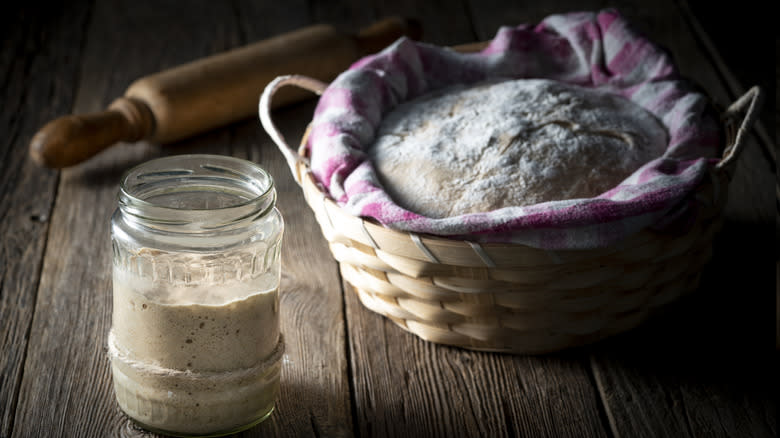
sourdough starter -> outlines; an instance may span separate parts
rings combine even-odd
[[[157,285],[151,280],[142,280],[115,267],[113,293],[113,326],[109,339],[109,344],[116,396],[119,404],[126,413],[150,429],[188,433],[220,432],[233,430],[261,420],[271,412],[278,389],[282,345],[279,330],[278,293],[278,274],[270,273],[249,281],[228,281],[213,285]]]

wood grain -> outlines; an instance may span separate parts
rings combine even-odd
[[[41,14],[6,4],[0,17],[1,46],[0,55],[0,130],[3,134],[0,144],[0,352],[0,437],[10,436],[14,429],[14,419],[38,290],[38,283],[58,176],[56,172],[39,170],[27,157],[26,145],[39,124],[58,113],[70,111],[73,104],[86,25],[89,15],[89,5],[54,5]]]
[[[392,15],[397,14],[419,19],[424,25],[422,40],[427,43],[445,46],[450,46],[472,41],[474,37],[474,26],[470,12],[465,1],[432,0],[423,2],[412,0],[398,0],[391,2],[375,1],[373,9],[377,16]]]
[[[307,208],[300,188],[295,182],[283,157],[257,120],[235,125],[231,131],[233,155],[242,156],[238,151],[244,148],[249,152],[244,158],[252,159],[269,171],[275,180],[278,197],[278,206],[285,220],[285,233],[282,255],[283,276],[281,288],[281,310],[282,328],[287,345],[283,366],[281,392],[276,410],[269,420],[244,434],[248,436],[350,436],[352,429],[351,407],[348,382],[344,315],[338,274],[324,239],[320,234],[313,213]],[[237,11],[242,35],[250,42],[276,33],[310,24],[305,1],[295,0],[282,4],[275,2],[241,2]],[[312,116],[316,98],[313,94],[308,102],[274,112],[274,119],[286,139],[297,143]]]
[[[16,419],[15,436],[47,436],[55,432],[65,436],[116,435],[129,430],[114,401],[105,344],[111,316],[111,296],[109,218],[116,206],[117,185],[121,171],[159,153],[159,148],[145,144],[120,146],[82,165],[62,172],[57,199],[51,217],[50,237],[41,277],[39,296]],[[136,5],[132,2],[99,2],[92,13],[75,112],[95,111],[120,94],[131,80],[138,76],[225,48],[229,44],[224,30],[214,26],[211,17],[230,14],[229,10],[214,10],[182,15],[179,7],[172,2],[156,4],[154,8]],[[178,26],[169,26],[174,16]]]

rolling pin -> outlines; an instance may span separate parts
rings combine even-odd
[[[420,24],[413,20],[392,17],[377,22],[353,35],[342,34],[330,25],[314,25],[195,61],[138,79],[129,86],[123,96],[113,101],[105,111],[81,115],[68,115],[49,122],[34,135],[30,144],[30,155],[37,164],[52,168],[63,168],[82,162],[115,143],[147,140],[165,144],[256,115],[259,97],[266,85],[277,76],[288,74],[302,74],[329,82],[360,57],[379,51],[403,35],[418,40],[421,33]],[[301,90],[281,95],[274,99],[274,107],[302,100],[311,95]]]

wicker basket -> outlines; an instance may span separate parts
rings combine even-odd
[[[284,85],[293,84],[320,94],[327,84],[301,76],[279,77],[268,86],[260,102],[261,118],[266,129],[282,151],[316,218],[345,279],[352,285],[364,305],[427,341],[472,349],[531,354],[549,352],[593,342],[636,327],[654,310],[697,288],[702,268],[711,257],[713,235],[719,228],[734,164],[759,105],[760,91],[754,87],[722,113],[728,143],[723,157],[693,195],[702,205],[696,224],[685,235],[669,235],[643,231],[612,247],[590,250],[549,251],[516,244],[488,244],[394,231],[372,221],[353,216],[341,209],[315,180],[308,165],[305,147],[307,131],[297,153],[289,147],[271,121],[269,104],[274,91]]]

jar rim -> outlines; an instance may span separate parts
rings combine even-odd
[[[266,170],[251,161],[229,156],[206,154],[183,154],[156,158],[137,165],[124,172],[120,180],[118,197],[120,210],[134,222],[153,228],[176,232],[197,232],[235,227],[263,216],[275,206],[276,197],[273,178]]]
[[[173,155],[152,159],[134,166],[123,173],[120,179],[119,190],[120,188],[120,196],[124,195],[136,202],[159,208],[187,211],[200,210],[206,211],[211,210],[227,209],[244,206],[253,203],[267,195],[274,190],[275,186],[273,179],[267,171],[255,163],[248,160],[230,156],[211,154],[182,154],[178,155]],[[139,197],[132,193],[128,189],[128,181],[131,176],[138,174],[141,170],[166,163],[172,163],[181,161],[184,160],[202,161],[205,163],[212,162],[217,162],[235,164],[248,167],[261,176],[267,178],[268,183],[264,190],[253,198],[248,199],[242,202],[226,206],[214,208],[185,208],[166,206],[153,203]],[[139,175],[149,175],[147,173]],[[199,165],[203,168],[204,164]]]

